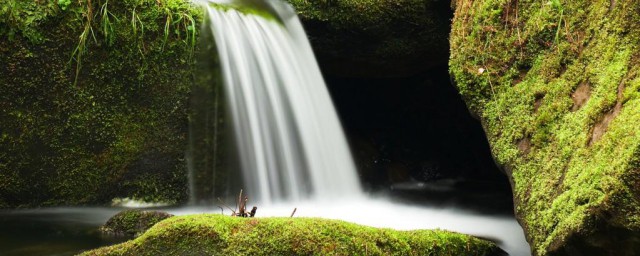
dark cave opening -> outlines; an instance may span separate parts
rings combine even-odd
[[[488,143],[479,121],[472,117],[455,87],[451,84],[446,65],[417,76],[401,78],[349,78],[325,76],[331,95],[349,141],[363,185],[370,192],[388,192],[402,200],[425,201],[431,204],[441,205],[453,203],[471,210],[496,213],[513,214],[512,192],[507,177],[501,172],[492,159]]]

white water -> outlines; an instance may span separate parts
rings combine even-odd
[[[356,196],[361,194],[360,185],[346,140],[336,113],[301,23],[290,6],[278,1],[266,1],[282,23],[275,19],[267,19],[259,15],[247,15],[233,9],[224,10],[207,5],[207,11],[222,67],[226,95],[233,121],[233,128],[238,147],[245,188],[255,201],[265,204],[281,201],[297,201],[302,199]]]
[[[434,208],[396,203],[384,198],[365,198],[362,193],[353,162],[341,127],[322,77],[301,24],[290,7],[278,1],[265,1],[277,14],[278,19],[269,19],[256,15],[246,15],[232,9],[224,10],[211,7],[208,1],[201,0],[205,5],[222,67],[226,95],[233,121],[233,128],[238,146],[245,188],[251,196],[250,205],[258,205],[258,216],[289,216],[294,207],[298,209],[295,216],[321,217],[344,220],[370,226],[400,229],[446,229],[498,240],[502,248],[512,255],[529,255],[529,247],[525,240],[522,230],[513,217],[480,215],[451,208]],[[177,214],[189,214],[205,212],[220,212],[216,207],[175,209],[170,212]]]

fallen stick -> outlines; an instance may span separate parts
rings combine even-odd
[[[293,217],[296,212],[297,208],[294,208],[293,212],[291,213],[290,217]]]
[[[236,205],[236,209],[238,209],[238,214],[242,214],[244,212],[243,210],[242,201],[242,197],[243,189],[240,189],[240,194],[239,192],[238,200]]]
[[[232,213],[232,216],[235,216],[236,214],[237,213],[223,202],[225,201],[223,201],[219,198],[217,198],[220,203],[224,206],[228,208]]]

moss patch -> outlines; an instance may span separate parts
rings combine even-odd
[[[182,0],[140,0],[24,1],[10,0],[0,6],[0,113],[0,197],[5,199],[4,207],[22,207],[108,203],[114,197],[130,197],[150,201],[182,201],[186,199],[186,175],[183,158],[186,141],[188,96],[191,84],[197,25],[201,11]]]
[[[173,215],[164,212],[135,210],[125,210],[110,218],[105,225],[100,228],[101,231],[108,234],[121,235],[136,236],[140,235],[157,223],[163,220],[173,216]]]
[[[638,191],[638,159],[640,155],[640,134],[637,128],[640,121],[640,50],[640,3],[631,0],[609,1],[534,1],[498,0],[480,1],[458,0],[451,38],[450,71],[468,105],[482,120],[496,159],[510,173],[517,207],[516,211],[536,255],[563,253],[574,250],[599,254],[623,254],[640,235],[640,195]],[[623,239],[613,234],[621,233],[613,230],[627,230]],[[572,247],[571,241],[581,241],[579,247]]]
[[[494,243],[466,235],[444,231],[421,230],[417,231],[399,231],[366,227],[341,221],[312,218],[236,218],[219,215],[194,215],[174,217],[159,223],[137,239],[121,244],[86,252],[82,255],[209,255],[217,254],[226,255],[432,255],[494,255],[501,251]]]

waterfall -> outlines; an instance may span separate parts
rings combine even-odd
[[[228,8],[210,1],[200,1],[205,7],[209,27],[215,41],[223,79],[226,107],[230,113],[233,131],[245,189],[252,199],[264,204],[275,202],[333,198],[361,195],[361,188],[345,136],[304,30],[292,7],[280,1],[260,1],[261,10]]]

